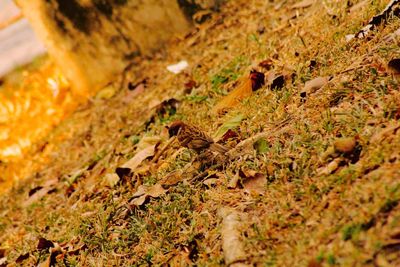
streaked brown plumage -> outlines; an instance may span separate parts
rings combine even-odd
[[[195,126],[187,124],[181,121],[175,121],[170,125],[169,129],[169,133],[170,137],[176,136],[180,144],[185,147],[192,149],[198,153],[208,150],[224,154],[229,150],[225,146],[215,143],[213,139],[207,134]]]

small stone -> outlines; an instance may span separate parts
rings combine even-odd
[[[316,92],[318,90],[324,86],[329,82],[329,78],[327,77],[318,77],[314,79],[306,82],[303,90],[302,91],[302,92],[306,92],[307,94],[311,94]]]
[[[335,141],[334,144],[335,151],[342,153],[349,153],[353,152],[356,147],[357,143],[356,139],[353,137],[350,137],[346,138],[342,138]]]

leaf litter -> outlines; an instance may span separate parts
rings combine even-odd
[[[390,243],[388,238],[398,233],[396,222],[399,215],[399,159],[400,144],[396,115],[400,98],[397,81],[389,73],[375,69],[375,62],[387,62],[398,57],[394,43],[379,41],[400,26],[396,19],[375,31],[372,38],[346,43],[345,36],[352,29],[359,29],[374,12],[384,9],[388,1],[378,1],[348,13],[348,1],[282,1],[278,3],[258,0],[252,3],[240,0],[229,2],[186,37],[170,44],[165,54],[161,52],[150,58],[144,58],[125,73],[126,84],[110,85],[117,89],[112,97],[96,98],[82,106],[47,137],[45,149],[30,154],[20,163],[23,180],[0,199],[0,249],[6,249],[7,262],[30,266],[38,264],[38,256],[43,264],[70,262],[91,265],[160,265],[169,263],[212,266],[242,264],[282,266],[329,265],[386,264],[394,267],[399,264],[396,242]],[[211,135],[218,133],[220,143],[231,146],[228,162],[220,166],[180,146],[165,136],[165,126],[176,120],[183,120],[195,125]],[[209,112],[228,94],[244,84],[250,93],[249,72],[255,65],[265,71],[266,84],[230,105],[223,117]],[[316,77],[334,77],[315,87],[319,90],[306,101],[302,101],[301,93],[306,83]],[[186,59],[192,66],[177,74],[165,72],[165,65]],[[60,246],[60,250],[38,252],[36,247],[41,236]],[[0,173],[6,173],[11,166],[2,164]],[[229,209],[228,215],[219,215],[222,208]],[[31,197],[37,198],[24,206],[24,202]],[[55,178],[56,185],[45,184]],[[318,63],[310,67],[311,59]],[[262,21],[265,29],[259,30]]]

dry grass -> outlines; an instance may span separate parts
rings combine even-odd
[[[13,263],[19,255],[30,252],[30,258],[22,262],[28,266],[43,261],[49,253],[36,250],[38,237],[42,236],[59,244],[86,245],[74,255],[58,259],[59,266],[135,266],[155,264],[215,266],[224,264],[220,231],[221,221],[217,214],[220,207],[232,207],[242,214],[241,231],[248,262],[261,266],[399,266],[400,172],[400,137],[398,133],[400,93],[398,83],[385,69],[387,62],[398,55],[398,42],[383,42],[384,37],[397,29],[400,23],[398,19],[391,19],[389,24],[378,29],[370,39],[346,43],[343,37],[360,29],[367,20],[385,6],[388,1],[374,1],[350,13],[346,1],[320,1],[309,8],[293,10],[289,8],[295,1],[285,1],[282,7],[275,9],[276,3],[261,0],[241,1],[226,2],[222,10],[190,36],[176,41],[164,51],[149,59],[144,59],[129,70],[118,94],[109,100],[94,99],[61,124],[47,139],[47,145],[27,158],[23,164],[30,176],[1,198],[0,235],[0,248],[5,248],[8,262]],[[197,125],[209,133],[215,132],[220,125],[239,114],[245,117],[236,131],[241,141],[263,132],[264,146],[260,151],[253,150],[237,158],[224,169],[217,169],[215,185],[181,182],[168,188],[168,193],[159,198],[154,198],[141,208],[128,205],[139,183],[150,185],[158,183],[170,172],[181,169],[194,158],[192,152],[184,150],[172,159],[179,147],[171,146],[160,160],[168,162],[159,168],[144,171],[112,188],[104,184],[104,174],[113,172],[136,153],[137,141],[146,136],[165,136],[165,126],[175,119],[181,119]],[[209,112],[226,93],[234,88],[236,80],[264,59],[272,59],[274,71],[295,74],[279,91],[265,86],[222,117]],[[264,195],[248,194],[243,188],[229,189],[227,183],[240,169],[253,170],[267,175]],[[358,145],[351,155],[327,153],[337,139],[342,137],[357,137]],[[52,179],[58,181],[43,198],[24,206],[29,190]],[[305,98],[300,95],[306,81],[321,76],[333,77],[329,83]],[[182,59],[187,59],[192,68],[184,74],[174,75],[167,72],[165,67]],[[169,98],[180,100],[178,109],[167,109],[165,114],[154,113],[153,104]],[[134,82],[147,79],[145,92],[129,99],[128,81]],[[322,174],[321,170],[341,156],[340,165],[328,173]],[[184,84],[193,79],[197,85],[189,94]],[[317,65],[310,69],[312,59]]]

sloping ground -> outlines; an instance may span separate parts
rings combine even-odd
[[[346,43],[345,35],[357,32],[372,16],[382,10],[389,1],[364,1],[350,8],[351,1],[318,1],[310,6],[293,8],[294,1],[273,2],[261,0],[227,2],[221,11],[187,37],[175,42],[163,52],[134,64],[113,87],[121,89],[108,100],[109,88],[66,120],[23,161],[21,171],[26,179],[1,198],[0,243],[8,263],[30,266],[43,262],[45,267],[56,260],[59,266],[135,266],[155,264],[216,266],[235,261],[262,266],[399,266],[400,227],[400,189],[399,84],[387,70],[387,62],[399,54],[396,37],[391,41],[384,38],[400,26],[399,19],[391,19],[388,24],[379,28],[367,39]],[[191,179],[198,174],[203,174],[195,154],[175,143],[168,145],[166,126],[177,119],[193,123],[212,135],[223,124],[235,120],[241,123],[221,140],[228,146],[245,148],[222,167],[207,165],[208,175],[206,179]],[[265,85],[224,115],[214,115],[210,110],[230,91],[239,85],[238,77],[246,77],[252,68],[265,72],[267,77],[273,77],[272,72],[284,74],[285,84]],[[117,170],[122,179],[114,175],[116,169],[131,159],[126,167],[133,169],[141,155],[150,151],[154,142],[158,143],[156,156],[148,158],[130,175],[124,167]],[[191,67],[184,73],[176,75],[166,72],[166,66],[186,58]],[[329,81],[304,93],[305,82],[318,77],[330,77]],[[3,164],[0,171],[4,173],[14,166]],[[149,186],[140,199],[141,184]],[[50,257],[48,248],[56,245]],[[230,247],[226,240],[233,240]]]

